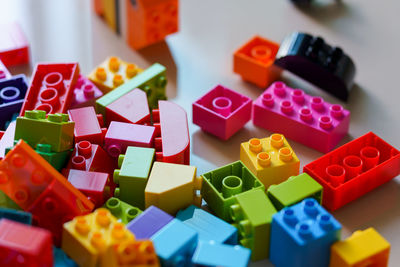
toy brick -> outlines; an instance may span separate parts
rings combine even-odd
[[[157,132],[155,140],[156,156],[157,161],[190,165],[190,141],[186,111],[178,105],[169,101],[159,101],[159,109],[153,110],[152,114],[153,118],[153,122]]]
[[[10,79],[12,76],[11,74],[1,60],[0,61],[0,80],[6,79]]]
[[[119,198],[112,197],[107,200],[104,206],[106,208],[118,219],[118,221],[124,223],[122,224],[126,224],[128,223],[142,213],[142,211],[138,208],[130,205],[118,199]]]
[[[400,152],[382,139],[373,133],[370,132],[342,146],[310,163],[304,166],[304,171],[308,174],[324,187],[322,204],[330,210],[335,210],[356,199],[379,186],[389,181],[400,174]]]
[[[94,144],[102,145],[103,143],[104,135],[94,109],[94,107],[84,107],[80,108],[67,110],[71,121],[75,122],[74,135],[75,142],[77,143],[81,141],[88,141]]]
[[[197,190],[201,190],[202,179],[196,177],[196,167],[184,165],[159,162],[154,162],[145,190],[145,204],[146,208],[153,205],[172,215],[177,213],[181,209],[185,208],[192,204],[201,205],[201,196],[197,194]]]
[[[299,174],[301,175],[291,177],[287,180],[278,185],[273,185],[268,188],[267,193],[269,198],[272,202],[277,210],[281,210],[285,207],[290,206],[299,202],[306,198],[312,198],[316,199],[319,204],[321,204],[323,195],[323,187],[313,179],[306,173]]]
[[[291,176],[297,175],[299,174],[300,162],[298,158],[284,136],[280,134],[272,134],[271,136],[263,139],[253,138],[247,142],[241,143],[240,150],[240,159],[249,169],[264,185],[267,190],[271,185],[280,183],[286,180]]]
[[[198,236],[196,231],[187,226],[178,219],[173,219],[159,231],[151,237],[158,256],[161,262],[162,266],[190,266],[192,256],[195,250],[196,246],[198,242]]]
[[[51,149],[51,145],[47,144],[38,144],[36,147],[35,152],[39,154],[41,156],[55,168],[56,170],[60,171],[66,164],[72,152],[72,149],[64,151],[58,152],[52,152]]]
[[[127,224],[127,229],[133,233],[137,239],[149,239],[172,220],[175,218],[155,206],[151,206],[138,216]]]
[[[98,266],[105,267],[104,262],[107,249],[112,245],[125,241],[135,239],[134,235],[127,230],[123,224],[118,222],[107,209],[101,208],[85,216],[80,216],[76,217],[71,221],[64,224],[63,229],[62,248],[66,254],[80,266],[85,267],[94,267]]]
[[[175,217],[180,220],[185,224],[193,229],[197,232],[199,237],[199,241],[207,242],[212,241],[216,243],[223,243],[232,245],[236,245],[238,242],[238,235],[237,230],[235,227],[213,215],[193,205],[192,205],[184,210],[180,210]]]
[[[0,159],[4,158],[7,148],[12,147],[14,143],[15,130],[16,122],[11,122],[4,133],[1,139],[0,140]]]
[[[330,267],[345,267],[368,266],[388,266],[390,250],[390,244],[373,228],[369,228],[363,231],[358,230],[345,240],[334,243],[331,248]]]
[[[192,258],[192,263],[196,266],[219,266],[240,267],[244,267],[248,266],[250,259],[251,251],[247,248],[241,246],[235,245],[235,246],[213,242],[204,242],[200,241],[198,245]]]
[[[11,199],[2,191],[0,189],[0,207],[8,208],[10,209],[17,210],[21,210],[21,208]]]
[[[123,2],[119,0],[111,0],[113,1],[107,0],[103,0],[102,2],[103,10],[102,15],[104,18],[109,27],[117,33],[120,33],[120,27],[118,19],[119,14],[120,10],[119,3]],[[123,6],[122,8],[121,6],[122,10],[124,10]]]
[[[24,102],[24,98],[26,94],[28,86],[27,81],[25,75],[22,74],[3,80],[0,77],[0,129],[3,129],[7,127],[7,122],[12,120],[14,115],[19,113],[21,108]],[[1,69],[0,74],[1,76]]]
[[[279,48],[279,44],[259,36],[254,36],[234,53],[233,58],[233,71],[241,76],[243,80],[253,83],[259,87],[264,88],[269,85],[272,81],[276,80],[280,74],[280,70],[273,64]]]
[[[59,64],[46,64],[42,63],[37,65],[32,78],[31,83],[25,98],[25,101],[21,109],[20,115],[23,116],[26,110],[44,110],[47,114],[66,113],[71,104],[73,96],[73,90],[78,79],[79,73],[79,63]]]
[[[22,211],[6,208],[1,208],[0,206],[0,220],[4,218],[10,220],[15,221],[21,223],[30,225],[32,221],[32,216],[30,213]]]
[[[116,158],[121,154],[125,153],[128,146],[147,147],[153,147],[154,143],[155,134],[156,128],[152,126],[148,126],[112,121],[110,124],[105,137],[104,149],[107,151],[110,156]]]
[[[319,205],[315,199],[309,198],[297,204],[283,209],[274,215],[271,227],[270,256],[270,260],[276,267],[285,266],[313,267],[328,266],[330,257],[330,249],[331,245],[340,239],[341,225],[324,209]],[[290,257],[286,252],[290,251]]]
[[[193,123],[199,126],[202,130],[212,134],[223,140],[227,140],[244,126],[251,118],[251,110],[252,102],[250,98],[234,91],[224,86],[218,85],[192,104],[193,114]]]
[[[1,45],[0,50],[0,59],[7,67],[15,65],[24,64],[28,64],[30,60],[29,51],[29,44],[26,37],[23,32],[19,24],[15,22],[12,23],[0,25],[0,29],[1,35],[0,41]]]
[[[46,119],[46,112],[41,110],[34,110],[32,111],[26,111],[24,117],[18,117],[17,119],[14,139],[17,140],[22,139],[29,143],[34,149],[39,144],[47,144],[51,145],[51,151],[58,152],[65,151],[73,148],[73,136],[75,123],[68,120],[68,114],[49,114]]]
[[[79,75],[78,79],[75,86],[73,93],[73,96],[71,104],[71,108],[76,108],[88,106],[94,106],[95,102],[99,97],[103,96],[103,92],[94,85],[89,79],[82,75]]]
[[[53,253],[54,263],[54,267],[78,267],[78,265],[71,259],[66,255],[62,249],[55,247],[53,247]]]
[[[89,74],[88,78],[105,94],[124,84],[128,81],[140,74],[143,70],[134,64],[125,62],[117,57],[109,57],[95,69]],[[115,2],[113,1],[107,1],[110,2]]]
[[[275,82],[258,97],[253,106],[253,123],[257,126],[267,129],[274,132],[278,132],[284,135],[288,138],[317,150],[321,152],[326,153],[333,149],[348,132],[350,119],[350,111],[346,110],[340,105],[327,103],[320,97],[315,97],[305,94],[301,89],[293,89],[287,86],[282,82]]]
[[[53,267],[53,260],[52,247],[51,234],[46,230],[34,227],[5,219],[1,219],[0,222],[0,262],[3,266],[18,267],[16,266],[37,267]]]
[[[177,32],[178,28],[179,9],[178,0],[161,0],[151,1],[139,0],[137,1],[126,1],[127,44],[134,49],[139,49],[164,40],[167,35]]]
[[[118,164],[120,169],[116,169],[113,176],[114,182],[119,185],[115,191],[114,195],[124,201],[132,205],[141,209],[145,209],[145,190],[153,163],[154,160],[155,150],[152,148],[132,147],[128,147],[125,155],[120,155],[118,159]]]
[[[250,190],[260,190],[265,191],[265,187],[247,167],[240,161],[235,162],[224,166],[201,175],[203,179],[203,182],[201,190],[201,194],[203,198],[207,203],[209,208],[220,218],[226,221],[232,221],[229,212],[230,206],[235,203],[234,196]]]

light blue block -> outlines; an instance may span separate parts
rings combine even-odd
[[[188,226],[194,229],[198,234],[200,241],[208,242],[209,241],[214,241],[217,243],[224,243],[234,245],[236,245],[238,241],[237,230],[235,227],[213,215],[193,205],[192,205],[184,210],[179,211],[176,217],[178,219]]]
[[[78,265],[71,259],[65,254],[63,250],[59,248],[53,247],[54,266],[55,267],[78,267]]]
[[[0,219],[4,218],[22,223],[30,225],[32,222],[32,217],[31,213],[26,212],[12,209],[6,208],[0,208]]]

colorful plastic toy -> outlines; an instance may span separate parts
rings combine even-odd
[[[71,104],[71,108],[76,108],[88,106],[94,106],[95,102],[99,97],[103,96],[103,92],[94,85],[89,79],[82,75],[79,75],[79,77],[77,81],[74,89],[73,98]]]
[[[94,144],[102,145],[104,141],[104,136],[107,129],[105,128],[101,128],[103,125],[100,124],[99,120],[102,121],[102,114],[96,115],[95,111],[93,107],[84,107],[80,108],[67,110],[71,121],[75,122],[74,135],[75,142],[77,143],[81,141],[88,141]]]
[[[400,152],[382,139],[373,133],[370,132],[340,147],[335,150],[304,166],[304,172],[308,173],[313,178],[324,187],[323,200],[323,205],[331,210],[335,210],[356,199],[379,186],[389,181],[400,174]]]
[[[13,146],[14,142],[15,130],[16,122],[11,122],[4,133],[1,139],[0,140],[0,161],[5,156],[7,149]]]
[[[115,31],[118,33],[121,33],[119,18],[120,13],[121,9],[124,10],[124,6],[120,6],[120,3],[124,2],[123,1],[113,0],[94,0],[93,2],[95,11],[98,15],[103,17],[108,25]]]
[[[348,132],[350,119],[350,112],[346,110],[340,105],[327,103],[320,97],[315,97],[305,94],[301,89],[294,89],[287,86],[282,82],[275,82],[254,102],[253,109],[253,123],[257,126],[267,129],[274,132],[278,132],[284,135],[288,138],[303,144],[324,153],[331,151]]]
[[[66,150],[67,151],[56,152],[52,152],[51,149],[51,145],[47,144],[38,144],[36,147],[35,152],[39,154],[41,156],[48,162],[58,171],[60,171],[65,165],[67,163],[70,156],[72,152],[72,149]],[[18,141],[13,141],[16,142]]]
[[[0,80],[6,79],[10,79],[12,76],[11,74],[6,67],[2,62],[0,59]]]
[[[0,41],[1,45],[0,50],[0,59],[7,67],[15,65],[24,64],[28,64],[30,60],[29,51],[29,44],[19,24],[15,22],[12,23],[0,25],[0,29],[1,35]]]
[[[5,218],[6,219],[29,225],[32,223],[32,216],[30,213],[13,209],[7,208],[1,208],[0,206],[0,220]]]
[[[16,203],[7,196],[4,192],[0,190],[0,207],[12,209],[17,211],[22,209],[16,204]]]
[[[54,267],[78,267],[78,265],[71,259],[66,255],[62,249],[55,247],[53,247],[53,253],[54,263]]]
[[[193,114],[193,123],[199,126],[202,130],[212,134],[223,140],[227,140],[244,126],[251,118],[251,99],[228,88],[218,85],[192,104]]]
[[[118,221],[124,223],[122,224],[126,224],[128,223],[142,213],[142,211],[138,208],[132,206],[114,197],[110,197],[107,201],[104,206],[106,208],[118,219]]]

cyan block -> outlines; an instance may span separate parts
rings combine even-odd
[[[341,227],[340,223],[322,207],[318,203],[315,199],[308,198],[297,204],[283,209],[274,215],[271,228],[270,257],[270,261],[277,267],[284,267],[288,266],[295,267],[315,267],[328,266],[330,257],[330,248],[332,244],[340,239]]]
[[[161,262],[162,266],[190,266],[191,262],[191,259],[197,245],[198,239],[198,235],[196,231],[187,226],[178,219],[173,219],[164,227],[151,237],[157,254]]]
[[[0,208],[0,219],[4,218],[26,224],[30,225],[32,222],[32,214],[27,212],[12,209],[4,208]]]
[[[199,241],[205,241],[203,242],[214,241],[217,243],[224,243],[234,245],[238,244],[238,237],[237,230],[234,226],[203,210],[193,205],[192,205],[184,210],[179,211],[176,217],[178,219],[188,226],[192,228],[197,232],[199,237]]]
[[[78,265],[71,259],[66,255],[62,249],[55,247],[53,247],[54,266],[55,267],[78,267]]]

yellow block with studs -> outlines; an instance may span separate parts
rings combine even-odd
[[[270,185],[281,183],[291,177],[299,174],[300,162],[298,158],[283,135],[274,133],[269,137],[263,139],[253,138],[248,141],[241,144],[240,149],[240,159],[248,168],[264,185],[267,190]]]

